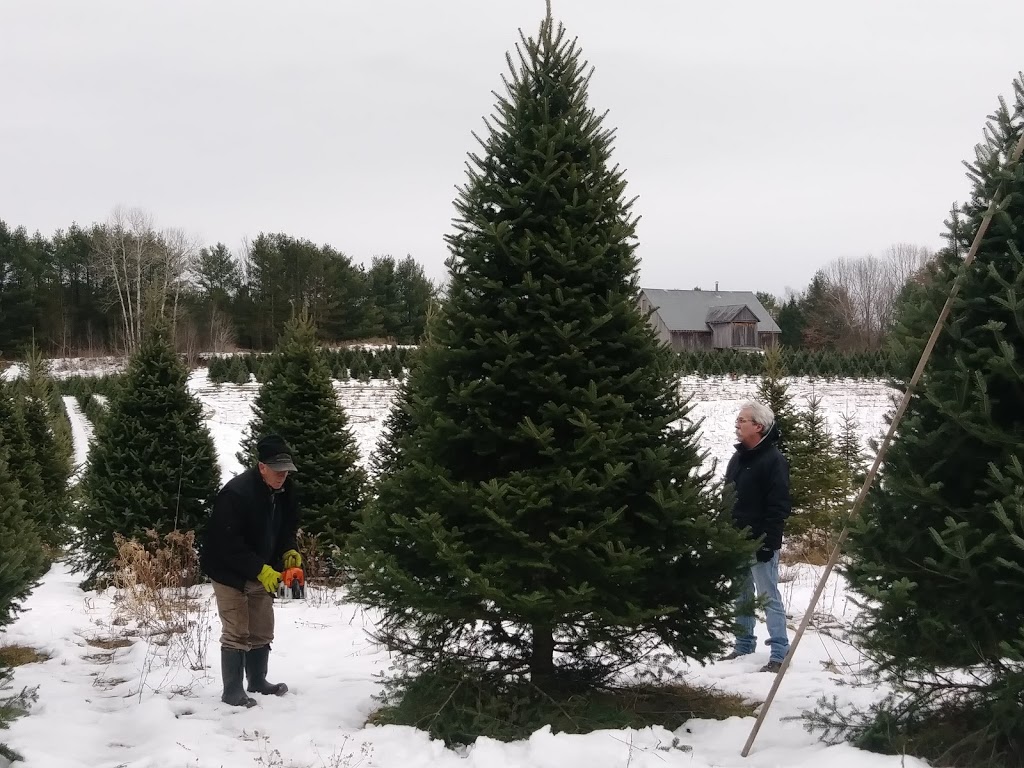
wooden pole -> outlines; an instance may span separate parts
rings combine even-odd
[[[997,189],[986,212],[959,274],[953,284],[890,426],[849,514],[847,521],[839,536],[795,636],[789,652],[783,662],[741,753],[743,757],[747,757],[811,619],[814,609],[824,590],[828,578],[838,561],[841,554],[842,546],[849,534],[849,525],[857,516],[870,488],[873,484],[879,468],[925,368],[962,284],[963,277],[973,262],[989,224],[1000,202],[1001,189]],[[1024,134],[1023,132],[1009,161],[1010,166],[1018,162],[1024,150]]]

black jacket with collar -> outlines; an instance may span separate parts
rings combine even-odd
[[[736,496],[732,513],[735,525],[740,528],[750,527],[752,538],[758,539],[764,535],[764,544],[774,550],[781,549],[785,521],[791,510],[788,462],[777,446],[779,435],[778,427],[774,424],[759,444],[750,449],[739,443],[726,469],[725,480],[727,484],[733,484]]]
[[[246,581],[255,580],[265,563],[280,571],[284,552],[295,547],[295,538],[299,523],[297,491],[293,478],[289,476],[280,491],[274,492],[264,482],[257,467],[252,467],[230,480],[221,490],[215,500],[201,555],[201,566],[211,580],[239,589],[244,588]]]

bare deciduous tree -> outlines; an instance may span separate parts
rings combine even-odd
[[[147,315],[165,317],[168,313],[168,299],[172,302],[171,317],[172,323],[177,319],[178,302],[185,278],[198,251],[198,242],[178,228],[157,232],[151,214],[139,208],[126,209],[118,206],[105,223],[94,228],[92,239],[96,268],[112,287],[111,305],[119,306],[125,351],[131,353],[141,341]]]
[[[932,254],[927,248],[906,243],[898,243],[889,247],[881,258],[871,255],[860,258],[841,258],[830,263],[823,272],[827,280],[846,300],[841,310],[857,346],[864,349],[878,349],[892,324],[897,302],[907,282],[926,265]]]

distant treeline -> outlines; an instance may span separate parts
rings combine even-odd
[[[782,347],[781,353],[785,374],[791,376],[859,378],[889,378],[896,368],[895,359],[885,350],[843,353],[832,351],[797,349]],[[705,351],[685,351],[680,353],[680,363],[683,371],[688,374],[707,375],[761,375],[764,367],[764,357],[762,353],[736,350],[709,350]]]
[[[409,347],[391,346],[375,349],[356,347],[329,349],[321,349],[320,353],[334,378],[341,380],[353,379],[365,381],[372,379],[403,379],[413,350]],[[270,355],[255,353],[246,353],[209,358],[208,362],[209,380],[213,383],[247,383],[253,375],[258,383],[264,381],[263,368]]]

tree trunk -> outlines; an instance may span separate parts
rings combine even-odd
[[[549,682],[554,677],[554,649],[553,628],[546,624],[536,624],[532,626],[533,636],[533,648],[530,663],[531,679],[539,687],[543,688],[545,683]]]

